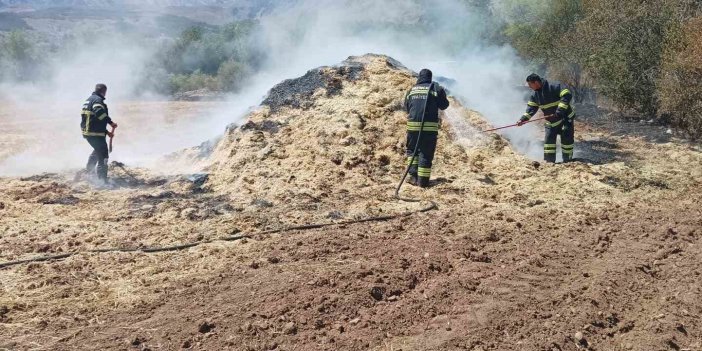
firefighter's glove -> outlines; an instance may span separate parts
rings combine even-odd
[[[518,126],[522,126],[523,125],[530,120],[529,119],[529,118],[525,116],[521,116],[518,122],[517,123]]]

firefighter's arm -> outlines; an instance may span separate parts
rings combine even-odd
[[[409,97],[410,91],[409,91],[405,94],[404,101],[404,105],[406,112],[410,113],[410,101]]]
[[[538,111],[539,107],[538,103],[535,102],[535,98],[532,96],[528,102],[526,112],[522,115],[517,123],[520,126],[531,119]]]
[[[441,110],[445,110],[449,107],[449,103],[445,90],[441,87],[439,85],[438,90],[438,100],[437,104],[439,109]]]
[[[561,118],[565,118],[567,110],[569,109],[572,98],[572,94],[569,89],[565,88],[564,88],[560,90],[560,101],[558,105],[555,115]]]
[[[93,112],[97,119],[101,121],[106,121],[106,123],[111,125],[112,121],[108,114],[107,109],[100,103],[94,103],[93,106]]]

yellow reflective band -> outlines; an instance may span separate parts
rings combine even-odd
[[[554,102],[549,104],[544,105],[540,105],[541,110],[542,109],[546,109],[551,108],[557,106],[560,102],[556,101],[558,102]]]
[[[410,131],[420,131],[420,129],[424,131],[437,131],[438,133],[439,127],[439,122],[424,122],[423,129],[422,126],[422,122],[411,121],[407,121],[407,130]]]
[[[99,120],[103,120],[106,116],[107,118],[107,114],[105,113],[104,113],[97,117],[98,119]]]
[[[570,150],[574,149],[574,145],[570,144],[572,145],[562,145],[562,149],[566,149]]]
[[[544,148],[551,148],[555,149],[556,148],[556,144],[544,144]]]
[[[94,104],[93,107],[93,109],[98,108],[104,108],[104,106],[100,104]]]
[[[105,133],[89,132],[83,132],[82,134],[85,136],[105,136]]]
[[[422,122],[420,121],[408,121],[407,124],[409,126],[421,126],[422,124]],[[426,121],[424,123],[423,121],[424,126],[438,126],[440,122],[436,122]]]
[[[564,120],[559,120],[559,121],[551,123],[549,122],[545,122],[546,126],[551,127],[555,127],[560,125],[563,121]]]
[[[427,132],[437,132],[440,130],[437,128],[425,128],[420,131]],[[421,130],[418,128],[408,128],[407,131],[412,132],[418,132]]]
[[[86,119],[86,122],[84,132],[87,132],[91,129],[89,128],[91,119],[89,115]]]
[[[536,103],[532,101],[530,101],[526,104],[528,104],[528,106],[538,107],[539,105]]]
[[[526,113],[522,116],[525,117],[527,117],[529,120],[532,116],[528,113]]]
[[[423,92],[412,92],[406,97],[409,98],[411,96],[425,96],[429,94],[425,91]],[[432,95],[434,96],[438,96],[438,94],[436,92],[432,91]]]
[[[418,167],[418,171],[417,172],[419,176],[429,176],[431,173],[431,168]]]
[[[575,116],[575,111],[573,110],[568,116],[568,118],[571,118]]]
[[[407,157],[407,164],[418,164],[419,162],[419,161],[418,157],[414,157],[414,158],[410,156],[411,157]]]
[[[545,154],[556,154],[556,150],[555,149],[551,150],[546,150],[545,148],[544,153]]]
[[[564,109],[568,109],[569,105],[564,103],[560,103],[559,102],[558,107]]]
[[[568,89],[563,89],[560,93],[560,97],[564,97],[563,96],[571,93],[570,92]]]
[[[567,155],[571,155],[575,152],[572,150],[564,150],[566,149],[562,150],[562,153]]]

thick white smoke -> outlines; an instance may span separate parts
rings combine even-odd
[[[307,0],[298,2],[294,5],[280,8],[263,20],[265,42],[271,55],[270,68],[280,71],[270,77],[293,77],[312,67],[339,62],[348,56],[371,52],[389,55],[416,71],[425,68],[431,69],[436,77],[443,76],[456,81],[448,88],[458,97],[470,108],[482,112],[496,127],[515,123],[525,110],[527,91],[524,80],[529,73],[511,47],[489,43],[480,36],[490,32],[492,23],[461,0],[421,1],[385,1],[359,0],[353,1]],[[520,151],[534,158],[542,158],[539,131],[541,124],[534,124],[502,131]],[[417,24],[426,26],[430,31],[416,29]]]
[[[80,105],[98,81],[108,84],[108,100],[113,118],[121,125],[118,129],[119,146],[111,157],[124,162],[145,164],[149,161],[182,148],[193,146],[220,135],[228,124],[239,122],[249,108],[260,103],[267,90],[281,80],[301,75],[310,68],[337,63],[352,55],[379,53],[394,57],[412,69],[431,68],[435,75],[453,79],[456,83],[448,88],[469,107],[482,113],[496,125],[513,124],[523,112],[525,104],[524,77],[528,74],[511,48],[486,42],[480,35],[490,31],[488,20],[460,0],[392,0],[384,1],[362,0],[301,0],[293,3],[283,2],[260,19],[259,43],[268,56],[260,71],[246,83],[241,93],[231,96],[227,105],[218,107],[195,118],[177,120],[170,117],[167,111],[146,108],[137,119],[131,118],[128,123],[120,119],[122,102],[136,98],[129,94],[138,89],[146,62],[157,49],[146,42],[107,33],[96,39],[86,36],[70,55],[55,58],[48,70],[53,78],[49,84],[17,83],[0,87],[0,100],[8,100],[21,107],[39,106],[46,122],[32,127],[33,142],[22,152],[0,162],[0,175],[18,175],[81,168],[91,150],[78,131]],[[540,151],[536,125],[505,131],[518,148],[532,156],[539,157]],[[151,97],[157,101],[165,97]]]

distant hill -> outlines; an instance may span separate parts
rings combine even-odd
[[[20,29],[28,29],[29,27],[25,21],[18,15],[13,13],[6,13],[0,12],[0,31],[10,31]]]
[[[26,29],[42,33],[47,37],[60,37],[73,30],[76,22],[87,24],[99,22],[100,27],[121,31],[140,32],[147,35],[166,36],[173,36],[190,27],[197,26],[205,28],[226,24],[235,21],[259,17],[279,4],[291,2],[279,0],[103,0],[0,0],[0,33],[20,29]]]
[[[247,8],[254,9],[266,7],[272,4],[282,2],[279,0],[264,0],[260,1],[252,0],[0,0],[0,7],[27,6],[36,9],[54,7],[100,7],[104,8],[115,7],[161,7],[180,6],[189,7],[212,6],[228,8],[232,7],[237,8]]]

